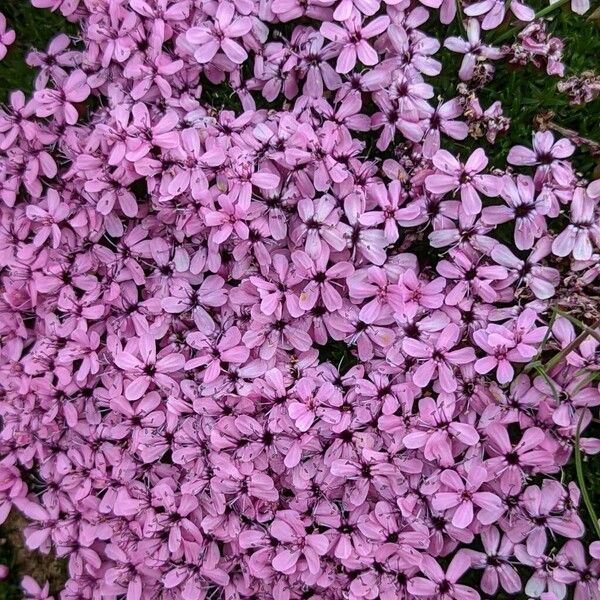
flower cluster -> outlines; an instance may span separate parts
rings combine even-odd
[[[579,105],[588,103],[592,101],[600,95],[600,77],[589,71],[585,71],[579,76],[572,76],[564,80],[560,81],[557,85],[558,90],[568,95],[572,105]]]
[[[530,63],[540,68],[545,66],[548,75],[557,75],[563,77],[565,66],[562,61],[563,55],[563,43],[560,38],[548,36],[544,21],[533,21],[528,25],[518,34],[517,39],[510,49],[511,61],[523,65]]]
[[[24,532],[27,547],[68,559],[69,577],[60,599],[194,600],[205,598],[474,599],[503,590],[545,600],[566,598],[568,585],[582,598],[598,597],[599,551],[585,548],[579,489],[560,479],[578,433],[589,427],[600,393],[588,374],[600,366],[597,338],[574,344],[578,333],[570,320],[553,312],[572,289],[585,290],[598,275],[600,181],[585,182],[568,159],[576,151],[571,141],[538,131],[530,144],[511,148],[506,171],[493,170],[483,149],[458,157],[441,146],[467,137],[472,121],[485,122],[489,140],[507,128],[499,106],[466,105],[463,97],[437,99],[428,79],[440,74],[439,41],[423,32],[428,20],[457,20],[455,1],[365,0],[31,0],[36,7],[58,10],[82,29],[79,47],[63,34],[27,59],[39,71],[31,99],[16,90],[0,114],[0,521],[15,507],[30,520]],[[534,12],[520,2],[487,1],[468,5],[466,38],[448,37],[443,45],[463,55],[459,78],[466,82],[493,76],[492,61],[512,58],[508,51],[485,44],[480,37],[507,18],[529,21]],[[525,367],[547,352],[564,350],[564,358],[541,374]],[[237,95],[242,111],[220,109],[211,102],[224,87]],[[49,599],[49,587],[26,577],[22,585],[27,598]],[[528,29],[518,42],[538,56],[532,40],[541,37]],[[581,437],[583,452],[600,451],[598,439]]]

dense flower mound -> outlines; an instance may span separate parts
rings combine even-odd
[[[45,51],[31,52],[27,63],[39,70],[32,98],[16,90],[0,114],[0,520],[14,507],[30,520],[24,532],[27,547],[68,559],[69,579],[59,598],[148,600],[249,599],[474,599],[502,591],[521,598],[593,600],[599,596],[600,553],[585,530],[578,486],[562,475],[575,447],[594,454],[600,443],[586,432],[600,397],[593,375],[600,365],[596,331],[581,340],[576,320],[560,309],[566,297],[580,306],[599,273],[600,181],[586,182],[569,161],[576,145],[543,130],[510,151],[507,171],[495,170],[480,147],[460,157],[444,148],[474,132],[492,142],[511,125],[499,102],[482,108],[476,90],[494,76],[494,61],[528,62],[561,76],[562,41],[549,35],[528,5],[494,0],[457,4],[451,0],[31,0],[35,7],[58,10],[81,28],[79,41],[59,34]],[[435,98],[432,83],[443,67],[435,57],[442,46],[463,55],[456,98]],[[464,36],[437,40],[421,31],[426,23],[464,19]],[[506,46],[489,44],[489,31],[509,20],[521,28]],[[219,89],[236,96],[243,111],[216,110],[212,102]],[[25,598],[48,599],[49,588],[27,576],[23,582]],[[1,53],[15,39],[2,20]]]

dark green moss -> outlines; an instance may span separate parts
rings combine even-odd
[[[26,575],[33,577],[41,585],[47,580],[50,584],[50,590],[57,598],[64,585],[67,577],[66,561],[57,559],[53,553],[47,555],[37,552],[30,552],[25,545],[22,532],[28,522],[19,514],[13,510],[7,520],[0,528],[0,564],[8,565],[9,571],[7,579],[0,582],[0,600],[21,600],[23,596],[20,587],[20,580]]]
[[[31,49],[45,50],[50,40],[60,33],[77,34],[77,26],[66,21],[60,14],[33,8],[27,0],[5,0],[0,3],[0,11],[5,15],[9,28],[14,29],[16,33],[16,42],[9,47],[8,53],[4,60],[0,62],[0,102],[5,102],[10,92],[19,89],[29,92],[33,89],[33,84],[36,72],[26,64],[25,57]]]

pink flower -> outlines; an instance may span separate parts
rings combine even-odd
[[[373,16],[377,11],[380,4],[379,0],[341,0],[337,6],[333,14],[333,18],[337,21],[345,21],[350,18],[355,11],[358,11],[366,16]]]
[[[125,396],[129,401],[141,398],[152,383],[167,390],[177,386],[176,382],[167,374],[176,372],[183,368],[185,361],[183,354],[169,353],[158,358],[154,339],[147,335],[142,335],[139,339],[130,341],[123,351],[118,352],[115,357],[115,364],[121,369],[131,373],[134,377],[127,385],[125,389]],[[133,353],[136,348],[139,358]]]
[[[210,243],[218,246],[227,241],[234,232],[241,239],[247,239],[249,232],[245,219],[247,211],[238,203],[233,203],[225,194],[218,197],[218,206],[205,207],[204,214],[204,220],[207,226],[211,228],[210,235]]]
[[[598,565],[593,562],[589,565],[583,545],[579,540],[569,540],[562,548],[559,552],[561,563],[557,570],[556,579],[559,583],[567,584],[571,584],[575,583],[575,595],[578,597],[593,596],[597,590],[596,582],[592,580],[598,571]],[[564,557],[569,561],[566,568],[562,566]]]
[[[353,508],[363,505],[372,489],[386,494],[391,501],[393,497],[393,482],[398,480],[400,471],[396,465],[385,461],[386,455],[371,449],[365,448],[357,458],[342,458],[333,460],[330,467],[332,475],[343,478],[349,482],[344,491],[344,501]]]
[[[577,538],[582,536],[584,531],[583,521],[577,515],[570,511],[560,510],[562,496],[564,492],[561,485],[556,481],[545,479],[541,487],[533,485],[526,488],[523,498],[524,513],[509,532],[509,536],[515,543],[526,539],[526,551],[533,558],[542,556],[547,544],[547,528],[552,532],[567,538]],[[525,564],[530,564],[528,560]]]
[[[333,44],[329,44],[324,47],[325,39],[319,34],[313,34],[311,38],[306,53],[304,57],[306,73],[305,85],[303,90],[306,95],[316,98],[322,98],[324,89],[333,90],[337,89],[343,84],[340,76],[327,61],[335,56],[336,52]]]
[[[373,129],[383,128],[377,143],[378,150],[386,150],[394,138],[397,131],[401,133],[404,137],[414,142],[420,141],[423,137],[425,120],[417,119],[418,114],[413,111],[400,111],[400,100],[392,98],[388,92],[376,92],[373,96],[380,111],[374,114],[372,118],[372,125]]]
[[[10,94],[10,106],[6,110],[0,110],[0,133],[4,135],[0,145],[0,149],[7,150],[14,145],[17,140],[24,137],[28,140],[34,140],[36,136],[40,134],[39,127],[31,118],[35,113],[35,106],[32,100],[26,102],[25,95],[20,91],[15,91]]]
[[[509,164],[530,166],[541,165],[541,168],[546,172],[550,171],[558,183],[568,183],[570,178],[568,171],[562,162],[562,160],[572,155],[576,148],[571,141],[565,138],[555,142],[553,134],[549,131],[543,132],[536,132],[533,137],[533,150],[521,145],[516,146],[511,149],[507,158]]]
[[[463,348],[452,350],[458,343],[461,336],[460,328],[452,323],[444,328],[435,339],[425,343],[408,337],[403,340],[402,349],[410,356],[425,360],[415,371],[412,377],[413,383],[422,388],[427,386],[437,373],[441,388],[446,392],[454,392],[458,386],[451,366],[472,363],[476,357],[472,348]]]
[[[248,56],[242,45],[235,40],[243,37],[250,31],[252,24],[248,17],[235,17],[235,7],[230,1],[219,2],[215,16],[215,20],[210,24],[205,24],[189,29],[186,34],[187,40],[192,44],[198,46],[194,52],[194,56],[198,62],[203,64],[212,61],[220,49],[234,64],[242,64]]]
[[[311,574],[318,574],[321,570],[320,557],[326,554],[330,544],[327,537],[321,534],[308,534],[299,516],[295,511],[285,510],[277,513],[269,529],[272,536],[281,543],[281,548],[273,558],[272,565],[276,571],[288,574],[296,572],[299,561],[305,562],[306,566]]]
[[[591,258],[594,246],[600,246],[600,222],[597,215],[597,201],[589,197],[583,189],[576,187],[570,209],[570,224],[554,240],[552,244],[552,253],[563,258],[571,253],[576,260],[587,260]]]
[[[456,306],[465,298],[476,296],[487,302],[493,302],[499,297],[493,285],[497,281],[503,281],[507,276],[507,270],[503,267],[476,263],[464,252],[456,250],[450,253],[451,260],[443,260],[438,263],[437,270],[439,274],[450,280],[453,287],[446,293],[445,304],[452,306]]]
[[[463,166],[447,150],[438,150],[432,158],[433,163],[437,170],[436,174],[428,176],[425,181],[427,189],[432,193],[443,194],[453,191],[460,191],[461,203],[467,215],[474,215],[480,213],[482,205],[478,191],[487,196],[498,196],[502,189],[502,182],[497,176],[480,174],[487,166],[488,160],[483,149],[476,149]]]
[[[216,144],[202,144],[197,129],[186,129],[181,132],[180,142],[174,150],[173,155],[175,164],[172,172],[173,176],[166,187],[169,195],[178,196],[190,189],[193,197],[197,197],[208,188],[208,179],[205,172],[210,168],[221,166],[226,158],[224,150]]]
[[[417,10],[412,11],[412,14],[406,21],[402,27],[392,22],[387,31],[388,36],[398,57],[401,57],[401,62],[411,68],[407,72],[414,70],[425,75],[434,76],[439,74],[442,70],[442,66],[440,62],[432,58],[431,55],[436,53],[440,48],[440,44],[437,39],[423,35],[417,38],[409,34],[407,30],[418,25],[419,17],[415,16],[421,12]],[[426,1],[435,3],[439,0],[428,0]]]
[[[61,230],[59,224],[66,219],[70,211],[69,205],[61,203],[59,195],[56,191],[51,189],[48,192],[46,203],[47,209],[34,205],[27,206],[26,211],[27,217],[33,222],[40,224],[33,241],[35,246],[42,246],[51,236],[52,242],[52,248],[58,248],[61,238]]]
[[[432,496],[432,505],[437,510],[452,510],[452,524],[459,528],[466,528],[471,524],[474,518],[474,511],[476,507],[480,509],[476,518],[485,525],[489,525],[497,520],[504,511],[499,497],[490,492],[480,491],[481,486],[489,479],[488,471],[484,468],[479,466],[473,466],[468,469],[465,481],[453,470],[446,470],[441,473],[440,480],[447,491],[439,491]]]
[[[261,300],[260,309],[266,315],[281,314],[283,307],[294,317],[300,317],[306,311],[299,304],[299,299],[293,288],[302,281],[302,277],[296,273],[286,256],[282,254],[275,254],[272,263],[271,276],[267,278],[252,276],[249,280],[256,289]]]
[[[440,308],[444,302],[444,291],[446,284],[445,278],[439,277],[431,281],[426,281],[418,277],[412,269],[408,269],[402,274],[398,285],[402,295],[402,300],[403,310],[408,315],[416,315],[419,309],[433,309]]]
[[[528,472],[531,469],[551,468],[553,463],[551,453],[541,447],[545,439],[545,433],[540,429],[534,427],[527,429],[518,443],[511,443],[506,428],[498,423],[493,423],[486,429],[491,457],[486,462],[486,467],[489,471],[497,474],[500,482],[500,486],[503,492],[509,494],[517,494],[522,488]]]
[[[473,333],[474,341],[489,355],[479,359],[475,362],[475,370],[479,373],[485,374],[495,369],[497,370],[496,375],[499,383],[508,383],[514,378],[514,370],[511,363],[525,363],[530,361],[536,353],[527,351],[525,355],[520,348],[513,332],[502,325],[491,324],[485,329],[481,329]]]
[[[600,393],[597,388],[582,388],[583,381],[580,376],[574,376],[572,380],[565,384],[561,384],[551,379],[547,381],[538,376],[534,381],[534,389],[543,392],[537,397],[541,400],[558,394],[558,400],[554,400],[552,404],[556,407],[552,412],[552,421],[561,427],[572,428],[576,427],[581,417],[584,423],[591,414],[590,409],[600,404]]]
[[[543,235],[546,230],[546,222],[544,217],[549,211],[549,203],[543,195],[535,199],[535,185],[532,178],[519,175],[515,183],[512,178],[507,176],[503,178],[503,184],[500,193],[509,206],[491,206],[483,209],[482,218],[486,223],[495,224],[511,221],[515,221],[514,237],[517,248],[523,250],[532,248],[535,240]]]
[[[526,285],[537,298],[544,300],[552,297],[560,281],[560,272],[556,269],[539,264],[541,260],[551,253],[551,241],[547,236],[538,241],[528,258],[520,259],[505,246],[501,244],[495,245],[491,252],[491,257],[495,262],[509,270],[510,278]]]
[[[465,14],[471,17],[485,16],[482,22],[482,28],[485,30],[492,30],[499,26],[504,20],[507,8],[501,0],[482,0],[471,5],[465,8]],[[515,17],[521,21],[532,21],[535,13],[531,8],[522,3],[514,0],[508,7]]]
[[[328,19],[332,16],[331,9],[327,8],[333,3],[329,0],[309,0],[309,3],[302,0],[273,0],[271,9],[278,17],[282,22],[286,22],[303,17],[314,18],[322,21]]]
[[[143,432],[160,427],[165,421],[165,413],[160,409],[161,401],[160,395],[156,392],[149,392],[139,400],[135,407],[122,396],[117,396],[110,401],[111,407],[115,413],[121,415],[121,419],[119,424],[115,426],[114,432],[115,436],[122,435],[131,436],[131,440],[132,448],[136,450],[140,447],[140,439]]]
[[[360,271],[348,279],[348,286],[351,299],[358,301],[372,299],[361,307],[359,317],[362,321],[369,324],[374,323],[382,317],[390,317],[395,309],[401,307],[401,296],[399,288],[389,281],[385,269],[378,267],[370,267],[365,271]]]
[[[42,587],[30,576],[25,576],[21,581],[21,587],[25,595],[23,600],[53,600],[54,597],[49,594],[49,583],[46,581]]]
[[[299,399],[289,404],[288,411],[290,417],[294,422],[295,426],[302,432],[308,431],[315,421],[325,401],[329,403],[334,403],[333,398],[340,393],[328,381],[318,386],[314,380],[303,378],[296,385],[294,389],[294,393]]]
[[[384,32],[390,23],[389,17],[381,16],[374,19],[366,26],[362,26],[362,19],[359,14],[355,12],[345,21],[343,27],[327,21],[321,25],[320,31],[323,36],[337,44],[340,50],[336,66],[337,73],[348,73],[355,67],[357,59],[365,65],[370,66],[377,64],[380,60],[376,51],[366,40]]]
[[[385,241],[391,244],[395,243],[399,238],[399,226],[404,227],[408,227],[415,224],[420,221],[422,216],[420,207],[414,203],[410,205],[402,207],[401,205],[408,199],[399,181],[393,181],[387,186],[382,184],[378,185],[373,185],[369,191],[372,198],[376,200],[383,212],[371,211],[368,216],[363,217],[363,222],[367,220],[372,224],[384,223],[384,231]]]
[[[469,129],[468,124],[462,121],[456,119],[463,115],[463,107],[459,98],[455,98],[451,100],[439,105],[431,114],[428,118],[428,124],[423,145],[423,151],[426,156],[431,157],[440,149],[441,139],[441,132],[454,139],[462,140],[467,137]]]
[[[44,117],[54,116],[70,125],[74,125],[78,119],[78,112],[75,104],[82,102],[90,95],[91,91],[87,83],[87,76],[82,70],[75,70],[65,79],[59,83],[58,90],[46,89],[35,92],[34,98],[35,102],[37,116]]]
[[[0,12],[0,61],[4,59],[7,53],[7,47],[14,43],[16,35],[14,30],[7,29],[7,24],[5,16]]]
[[[500,585],[503,590],[510,594],[515,594],[521,590],[521,580],[516,570],[511,564],[514,546],[506,536],[502,536],[496,526],[492,525],[481,531],[481,539],[483,544],[484,552],[468,550],[469,555],[475,568],[483,568],[484,572],[481,582],[481,588],[486,594],[495,595]]]
[[[249,153],[239,147],[235,147],[229,151],[230,165],[230,170],[227,174],[226,180],[229,187],[229,196],[231,201],[237,201],[240,206],[245,210],[250,206],[251,197],[253,186],[266,190],[272,190],[276,189],[280,182],[280,178],[278,174],[272,170],[260,167]],[[218,152],[217,147],[214,152]]]
[[[531,556],[523,545],[517,545],[515,548],[515,555],[520,562],[532,568],[533,573],[525,585],[525,593],[529,596],[534,596],[543,600],[556,600],[563,599],[566,594],[566,585],[556,578],[562,568],[566,563],[566,559],[558,560],[545,554],[537,556]],[[556,565],[555,569],[549,570],[546,565],[551,561]]]
[[[315,260],[311,259],[304,251],[295,251],[292,255],[292,260],[296,268],[296,273],[304,280],[309,280],[300,293],[298,302],[298,306],[304,311],[312,309],[321,298],[327,310],[332,312],[341,308],[343,304],[339,290],[343,286],[337,280],[348,278],[353,274],[354,270],[352,263],[342,261],[328,268],[329,256],[329,251],[325,251]]]
[[[475,67],[479,58],[497,60],[503,57],[504,52],[500,49],[485,45],[481,41],[481,27],[478,20],[473,18],[468,20],[467,27],[467,40],[456,37],[448,37],[444,43],[445,47],[454,52],[464,54],[461,66],[459,72],[460,79],[464,81],[469,81],[474,77]]]
[[[301,199],[298,203],[298,215],[300,220],[291,233],[292,238],[297,244],[301,239],[305,240],[305,250],[309,257],[316,259],[322,254],[324,245],[329,245],[333,250],[341,251],[347,245],[337,225],[340,219],[340,211],[330,199],[325,196],[317,200]]]
[[[409,449],[423,448],[424,456],[427,460],[438,461],[441,466],[448,467],[454,464],[453,451],[453,441],[458,441],[468,446],[475,446],[479,441],[479,435],[472,425],[454,420],[454,415],[456,407],[456,401],[451,395],[443,394],[437,402],[430,398],[426,397],[419,401],[419,425],[422,429],[410,432],[402,440],[404,445]]]
[[[38,90],[45,88],[50,79],[56,80],[60,80],[67,77],[66,67],[73,67],[78,64],[79,58],[79,53],[75,51],[66,51],[71,42],[70,37],[65,34],[59,34],[51,40],[46,51],[42,52],[37,50],[31,51],[26,57],[26,63],[31,67],[39,68],[39,72],[36,77],[35,82],[35,89]]]
[[[353,93],[346,95],[342,104],[334,108],[322,98],[317,99],[315,103],[315,107],[321,114],[325,120],[333,123],[335,128],[347,127],[349,130],[360,131],[369,131],[371,127],[371,121],[370,117],[360,112],[362,105],[360,94]]]
[[[426,577],[414,577],[408,581],[408,591],[418,597],[434,597],[443,600],[479,600],[479,594],[470,587],[457,583],[458,579],[470,568],[470,559],[465,553],[458,553],[452,559],[445,574],[434,558],[428,555],[422,557],[419,568]]]
[[[358,196],[353,194],[347,196],[344,202],[344,211],[348,224],[345,228],[344,234],[347,241],[347,245],[351,251],[353,257],[358,255],[363,257],[369,262],[375,265],[380,266],[385,262],[386,254],[384,249],[387,244],[385,237],[384,232],[376,228],[370,227],[371,218],[366,213]]]
[[[198,554],[182,565],[174,567],[165,574],[163,584],[166,589],[180,588],[181,597],[190,600],[195,597],[200,597],[205,594],[208,585],[227,586],[230,580],[227,572],[221,568],[219,551],[215,543],[202,551],[202,559],[199,555],[200,549],[197,549]]]
[[[196,290],[186,280],[178,280],[170,286],[171,295],[162,299],[161,304],[165,311],[174,314],[178,314],[189,311],[192,315],[196,322],[202,323],[205,332],[213,328],[213,321],[206,309],[210,307],[216,307],[223,306],[226,302],[226,295],[223,287],[225,282],[219,275],[209,275],[202,282]]]
[[[185,365],[185,370],[196,369],[202,366],[206,366],[202,380],[206,383],[211,383],[217,379],[225,364],[231,364],[242,365],[248,360],[250,352],[241,342],[241,331],[236,327],[232,327],[223,333],[218,342],[214,345],[204,333],[192,332],[187,336],[186,341],[190,346],[200,351],[197,356],[187,361]]]

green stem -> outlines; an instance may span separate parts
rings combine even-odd
[[[588,335],[599,336],[595,329],[599,325],[596,323],[590,328],[578,319],[566,313],[558,308],[554,308],[548,332],[549,334],[557,314],[567,319],[582,330],[581,334],[559,353],[553,357],[544,367],[539,360],[541,349],[528,368],[536,371],[545,381],[550,388],[556,401],[560,403],[558,391],[545,369],[551,368],[560,362],[565,356],[576,348]],[[582,455],[580,446],[581,428],[586,412],[584,408],[581,413],[575,432],[574,446],[575,464],[577,481],[583,501],[591,520],[598,539],[600,539],[600,525],[591,499],[585,483]],[[542,349],[547,341],[548,333],[542,343]],[[578,390],[582,387],[578,385]]]
[[[587,326],[577,319],[571,316],[556,307],[554,310],[556,314],[559,314],[582,329],[584,330],[570,343],[557,354],[552,357],[546,364],[544,368],[549,371],[571,352],[577,349],[582,342],[590,335],[598,339],[598,334],[594,329],[600,325],[598,321],[593,324],[591,328]]]
[[[545,16],[556,10],[571,0],[559,0],[552,4],[537,12],[534,16],[534,20]],[[498,38],[492,45],[497,45],[512,37],[516,33],[525,27],[528,23],[524,23],[518,25],[511,28]]]
[[[459,25],[459,28],[463,34],[466,34],[466,30],[464,22],[464,17],[461,4],[462,0],[455,0],[457,9]]]
[[[542,377],[551,390],[555,400],[560,404],[560,397],[557,389],[554,383],[545,370],[543,366],[536,366],[535,369],[538,374]]]
[[[595,380],[597,376],[597,372],[589,372],[584,369],[580,371],[575,373],[575,377],[581,375],[582,379],[577,385],[573,392],[573,395],[578,394],[582,389]]]
[[[562,316],[578,327],[583,331],[590,335],[600,342],[600,334],[594,329],[598,326],[595,323],[591,328],[584,323],[575,317],[565,312],[558,308],[554,308],[555,312],[561,316]]]
[[[533,361],[539,361],[542,353],[552,333],[552,329],[554,325],[557,315],[556,310],[552,310],[552,315],[548,324],[548,328],[540,346],[536,355]]]
[[[600,540],[600,525],[585,483],[582,458],[580,446],[580,439],[581,427],[585,411],[582,411],[575,433],[575,464],[578,484],[584,503],[592,521],[597,536]]]

